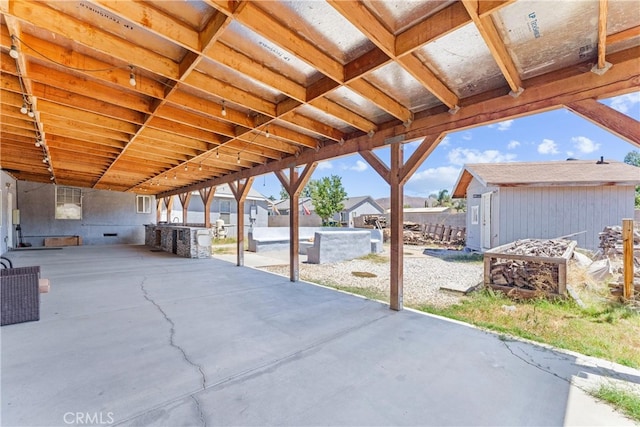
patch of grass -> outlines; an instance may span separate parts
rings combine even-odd
[[[213,244],[216,245],[228,244],[232,244],[237,242],[237,239],[235,238],[228,237],[226,238],[214,238],[213,240]]]
[[[215,254],[233,254],[237,253],[236,249],[231,247],[213,247],[212,249],[212,253]]]
[[[373,273],[368,272],[356,271],[352,271],[351,274],[356,277],[365,278],[373,278],[377,277],[377,275]]]
[[[369,299],[382,301],[389,302],[389,297],[386,293],[382,291],[377,288],[371,287],[362,287],[346,286],[340,285],[334,282],[325,280],[314,280],[305,277],[303,280],[339,290],[359,295]]]
[[[437,307],[426,305],[415,307],[420,310],[463,321],[504,334],[508,334],[579,352],[586,355],[602,358],[635,368],[640,368],[640,353],[634,349],[640,348],[640,314],[622,305],[610,303],[603,303],[585,308],[580,308],[571,300],[560,300],[552,301],[541,299],[517,302],[507,298],[501,293],[488,290],[483,290],[463,299],[461,303],[446,307]],[[516,306],[516,310],[511,311],[503,309],[503,305]]]
[[[389,263],[389,259],[384,256],[380,255],[376,253],[371,253],[364,256],[358,258],[359,260],[363,260],[372,262],[378,264],[382,264]]]
[[[640,395],[632,392],[631,391],[610,385],[602,385],[593,394],[594,396],[613,405],[619,410],[636,421],[640,421]]]
[[[459,253],[461,254],[456,254],[448,256],[442,259],[446,261],[450,261],[468,263],[481,263],[484,261],[483,254],[475,253]]]

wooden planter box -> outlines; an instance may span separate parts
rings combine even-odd
[[[486,287],[501,291],[510,296],[516,296],[522,298],[532,298],[542,296],[564,297],[566,295],[567,267],[577,242],[571,241],[562,256],[558,257],[534,256],[503,253],[513,247],[512,243],[500,246],[484,252],[484,283]]]

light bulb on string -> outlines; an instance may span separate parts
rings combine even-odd
[[[15,44],[12,42],[9,53],[12,59],[17,59],[19,58],[19,53]]]
[[[219,149],[216,149],[216,159],[219,159]]]
[[[225,105],[225,103],[223,100],[222,103],[221,115],[226,117],[227,113]]]
[[[200,162],[198,170],[201,171],[202,171],[202,165]]]
[[[22,107],[20,108],[20,112],[23,114],[27,114],[29,110],[28,109],[26,103],[23,103]]]
[[[240,152],[238,152],[237,159],[237,164],[240,164]]]
[[[129,84],[133,87],[135,87],[137,83],[134,72],[134,67],[132,66],[130,66],[130,75]]]
[[[29,108],[28,112],[27,113],[28,117],[32,117],[31,118],[35,117],[35,114],[32,108]]]

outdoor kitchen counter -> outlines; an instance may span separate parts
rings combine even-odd
[[[184,257],[189,258],[209,258],[211,255],[211,238],[210,229],[202,227],[192,227],[180,225],[166,224],[145,224],[145,245]]]

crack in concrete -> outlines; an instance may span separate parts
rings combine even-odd
[[[195,402],[198,413],[203,426],[206,427],[207,427],[207,424],[206,419],[202,410],[200,403],[193,393],[190,397]]]
[[[190,359],[185,351],[182,347],[175,343],[174,339],[175,335],[175,324],[172,320],[157,302],[150,297],[144,285],[144,284],[147,279],[146,275],[140,283],[140,287],[144,298],[155,306],[158,310],[163,316],[166,321],[170,324],[170,329],[169,344],[173,347],[180,351],[185,361],[192,366],[196,368],[199,372],[202,380],[201,387],[203,390],[207,387],[206,382],[206,377],[203,370],[201,366],[197,364]]]

